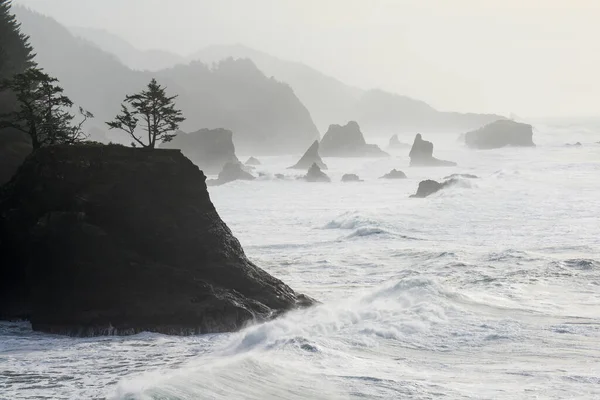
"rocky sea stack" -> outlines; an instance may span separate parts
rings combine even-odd
[[[336,125],[330,125],[328,130],[321,141],[320,150],[322,155],[326,157],[385,157],[390,155],[383,151],[377,145],[371,144],[367,144],[357,122],[351,121],[344,126]]]
[[[287,169],[299,169],[308,170],[314,163],[322,170],[326,170],[327,166],[322,160],[319,154],[319,141],[315,140],[297,163],[293,166]]]
[[[235,149],[233,141],[233,134],[230,130],[222,129],[202,129],[188,134],[181,131],[178,132],[176,137],[170,142],[165,143],[161,145],[162,148],[171,149],[179,149],[203,171],[208,174],[217,174],[228,163],[235,163],[240,162],[235,154]]]
[[[483,127],[477,130],[469,132],[465,134],[465,142],[468,147],[479,149],[492,149],[510,146],[517,147],[533,147],[535,145],[532,139],[533,135],[533,129],[531,125],[510,120],[498,120]]]
[[[410,147],[410,145],[406,143],[401,142],[397,134],[395,134],[390,138],[388,147],[391,149],[397,149],[406,148]]]
[[[331,179],[323,172],[321,170],[317,164],[315,162],[309,169],[307,173],[304,177],[304,179],[308,182],[331,182]]]
[[[362,181],[357,174],[344,174],[341,179],[342,182],[358,182]]]
[[[410,166],[430,167],[449,166],[456,166],[457,164],[450,161],[440,160],[434,157],[433,156],[433,143],[422,139],[422,134],[417,134],[409,154],[410,160]]]
[[[219,174],[217,179],[208,180],[207,183],[208,186],[219,186],[237,180],[253,180],[256,178],[244,169],[243,165],[239,162],[232,162],[225,164],[222,170]]]
[[[118,146],[81,145],[43,148],[28,158],[11,181],[0,191],[0,319],[29,319],[34,330],[68,335],[87,336],[114,334],[132,334],[143,331],[171,334],[188,334],[233,331],[252,321],[272,318],[288,310],[312,304],[314,300],[299,294],[248,260],[239,242],[220,218],[209,197],[203,172],[177,150],[157,150],[135,149]]]
[[[258,159],[254,157],[250,157],[245,163],[245,165],[250,166],[257,166],[261,165],[261,163]]]

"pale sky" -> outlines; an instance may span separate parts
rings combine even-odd
[[[166,49],[185,55],[207,45],[241,43],[285,59],[303,62],[347,83],[364,88],[379,88],[419,98],[442,110],[502,113],[506,115],[512,112],[525,117],[548,116],[600,116],[600,0],[14,0],[14,4],[22,4],[55,18],[66,25],[102,28],[117,34],[140,48]]]

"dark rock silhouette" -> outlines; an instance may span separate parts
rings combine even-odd
[[[395,149],[406,148],[410,147],[410,145],[406,143],[400,142],[397,133],[390,138],[388,147],[391,149]]]
[[[320,146],[318,141],[314,141],[312,145],[308,149],[301,158],[294,166],[287,168],[290,169],[301,169],[308,170],[313,164],[317,164],[321,170],[327,170],[327,165],[323,162],[319,154],[319,148]]]
[[[278,179],[283,179],[286,177],[282,174],[278,174],[280,173],[276,174],[275,173],[275,177]]]
[[[245,163],[245,165],[252,166],[256,166],[261,165],[261,162],[257,159],[254,157],[250,157]]]
[[[331,180],[326,174],[322,172],[318,165],[315,162],[309,169],[306,175],[302,178],[308,182],[331,182]]]
[[[433,156],[433,143],[422,139],[422,134],[417,134],[409,154],[410,160],[410,166],[425,166],[429,167],[438,166],[456,166],[457,164],[450,161],[440,160],[434,157]]]
[[[351,121],[344,126],[336,125],[330,125],[328,130],[321,141],[320,147],[320,151],[323,156],[338,157],[384,157],[389,155],[380,149],[377,145],[371,144],[367,144],[357,122]]]
[[[435,193],[444,188],[454,184],[458,182],[458,179],[451,179],[442,183],[432,180],[425,180],[420,182],[417,190],[416,194],[409,196],[412,198],[424,198],[429,196]]]
[[[452,174],[443,178],[445,180],[457,178],[474,179],[478,179],[479,177],[475,175],[471,174],[465,174],[455,173],[457,174]]]
[[[577,143],[567,143],[566,146],[571,147],[579,147],[583,145],[579,142],[575,142]]]
[[[237,180],[253,180],[256,178],[251,174],[245,170],[242,164],[238,162],[231,162],[224,165],[222,171],[218,174],[218,179],[214,180],[208,180],[207,183],[208,186],[218,186]]]
[[[532,139],[533,135],[533,129],[531,125],[508,120],[498,120],[487,125],[477,130],[469,132],[465,134],[465,142],[468,147],[480,149],[492,149],[510,146],[521,147],[531,147],[535,145]]]
[[[0,319],[29,319],[34,330],[61,334],[83,336],[127,334],[149,331],[170,334],[190,334],[232,331],[240,328],[247,322],[272,318],[294,308],[313,304],[313,300],[297,293],[247,259],[239,242],[220,218],[211,201],[205,183],[205,175],[177,150],[157,150],[135,149],[118,146],[81,145],[43,148],[27,159],[12,181],[2,189],[0,199]]]
[[[182,153],[207,174],[215,174],[222,170],[227,163],[240,163],[235,153],[235,147],[233,141],[233,134],[230,130],[222,129],[201,129],[195,132],[189,133],[178,131],[176,137],[170,142],[161,144],[160,148],[175,149],[180,149]]]
[[[12,128],[7,128],[3,129],[0,129],[0,186],[8,182],[32,150],[31,139],[29,135]]]
[[[407,177],[405,173],[401,171],[394,169],[388,173],[381,177],[380,179],[406,179]]]
[[[357,174],[344,174],[342,177],[341,181],[344,182],[357,182],[362,181]]]

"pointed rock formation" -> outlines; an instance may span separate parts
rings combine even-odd
[[[34,330],[75,336],[124,335],[147,331],[169,334],[193,334],[234,331],[250,322],[270,319],[288,310],[312,304],[313,300],[298,293],[248,260],[239,242],[219,216],[209,197],[203,173],[177,150],[134,149],[120,146],[79,145],[42,148],[28,158],[11,181],[0,193],[0,319],[24,318],[30,321]]]
[[[304,177],[304,179],[308,182],[331,182],[331,180],[326,174],[322,172],[318,165],[315,162],[309,169],[307,173]]]
[[[434,157],[433,156],[433,143],[422,139],[422,134],[417,134],[414,141],[413,145],[409,154],[410,160],[410,166],[456,166],[457,164],[450,161],[440,160]]]
[[[377,145],[371,144],[367,144],[357,122],[351,121],[344,126],[336,125],[330,125],[328,131],[323,137],[320,148],[322,156],[331,157],[385,157],[390,155],[380,149]]]
[[[393,170],[381,177],[380,179],[406,179],[407,177],[405,173],[401,171],[394,169]]]
[[[391,149],[397,149],[406,148],[410,147],[410,145],[406,143],[400,142],[400,141],[397,134],[395,134],[390,138],[388,147]]]
[[[257,159],[254,157],[250,157],[245,163],[245,165],[252,166],[256,166],[261,165],[261,162]]]
[[[217,180],[211,180],[207,181],[207,186],[218,186],[237,180],[253,180],[256,178],[246,171],[244,169],[242,164],[238,162],[236,163],[231,162],[224,165],[222,170],[219,174]]]
[[[453,178],[442,183],[432,180],[425,180],[420,182],[416,194],[409,196],[412,198],[424,198],[429,196],[439,191],[444,188],[455,184],[459,182],[458,178]]]
[[[298,162],[293,166],[287,169],[302,169],[307,170],[314,164],[318,165],[321,170],[326,170],[327,166],[322,160],[319,154],[319,149],[320,145],[318,140],[315,140]]]
[[[517,147],[533,147],[535,145],[532,139],[533,135],[533,129],[531,125],[508,120],[498,120],[487,125],[477,130],[469,132],[465,134],[465,142],[468,147],[479,149],[492,149],[510,146]]]

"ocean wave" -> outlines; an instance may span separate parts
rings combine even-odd
[[[349,212],[343,214],[339,217],[327,223],[322,229],[357,229],[357,228],[369,225],[371,226],[375,225],[379,225],[382,223],[376,219],[365,217],[359,213],[353,212]]]

